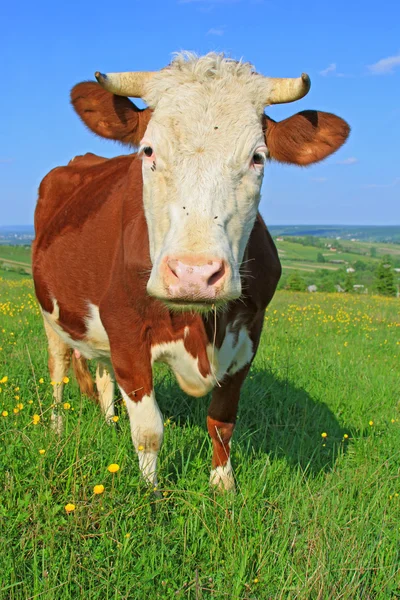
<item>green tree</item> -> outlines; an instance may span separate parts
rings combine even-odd
[[[394,275],[391,262],[389,256],[384,256],[380,262],[376,270],[375,279],[375,287],[378,293],[387,296],[396,296],[396,289]]]
[[[286,286],[286,289],[293,291],[305,291],[306,285],[306,283],[302,276],[296,271],[289,275]]]
[[[377,250],[375,246],[371,246],[373,247],[370,247],[370,256],[374,258],[377,256]]]
[[[325,263],[326,261],[324,256],[320,251],[317,255],[317,262],[320,263]]]
[[[349,272],[345,274],[347,275],[346,276],[344,282],[344,288],[345,292],[349,293],[354,291],[354,278],[353,273]]]

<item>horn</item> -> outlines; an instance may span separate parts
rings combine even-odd
[[[152,77],[156,73],[152,72],[131,72],[111,73],[103,74],[97,71],[95,74],[96,79],[103,88],[112,93],[120,96],[141,98],[144,93],[145,85]]]
[[[266,103],[267,105],[292,102],[300,99],[306,95],[310,89],[311,83],[309,76],[304,73],[298,78],[265,78],[270,89]]]

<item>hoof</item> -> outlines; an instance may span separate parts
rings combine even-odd
[[[219,466],[212,470],[210,476],[210,484],[212,488],[219,492],[226,492],[233,493],[236,491],[236,487],[232,469],[229,463],[224,466]]]

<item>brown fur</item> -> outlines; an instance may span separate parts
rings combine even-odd
[[[350,127],[344,120],[330,113],[320,111],[307,110],[298,113],[280,122],[276,122],[264,114],[263,125],[265,132],[266,143],[272,158],[280,162],[305,166],[322,160],[337,150],[346,140],[350,132]]]
[[[94,382],[88,366],[88,362],[85,358],[81,356],[78,359],[75,354],[76,353],[72,353],[72,365],[75,377],[76,377],[81,393],[94,400],[97,402],[98,400],[98,395],[95,390],[94,386]]]
[[[104,90],[97,82],[85,82],[75,85],[71,92],[71,102],[75,110],[84,123],[91,131],[104,138],[117,140],[125,144],[137,146],[143,136],[151,116],[151,110],[147,108],[143,110],[139,109],[127,98],[111,94]]]

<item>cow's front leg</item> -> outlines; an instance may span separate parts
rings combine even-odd
[[[212,440],[213,447],[212,466],[210,477],[210,484],[222,490],[235,491],[235,483],[230,459],[231,441],[236,420],[241,387],[250,367],[249,364],[233,375],[227,375],[219,386],[215,387],[213,391],[212,398],[208,411],[207,422],[208,431]]]
[[[156,401],[154,391],[144,395],[138,400],[130,398],[124,390],[120,387],[127,409],[130,421],[132,441],[138,456],[140,469],[143,476],[153,487],[157,487],[157,463],[158,453],[161,447],[164,429],[162,416]]]

